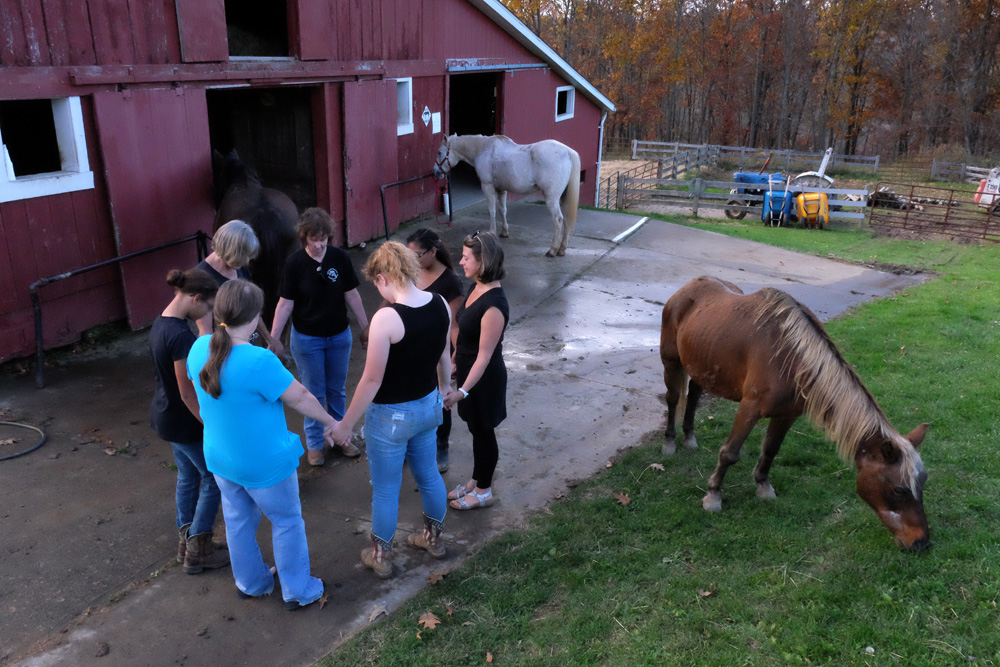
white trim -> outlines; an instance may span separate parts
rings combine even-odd
[[[575,109],[575,86],[561,86],[556,88],[555,107],[555,123],[573,118]],[[559,95],[564,92],[566,93],[566,111],[560,115],[559,111]]]
[[[16,177],[7,150],[3,145],[3,156],[6,168],[0,171],[0,203],[91,189],[95,186],[93,174],[90,170],[80,97],[51,98],[56,137],[61,159],[62,171]]]
[[[395,78],[396,85],[397,136],[412,134],[414,132],[413,109],[413,92],[412,77]],[[402,90],[405,97],[401,101],[400,97]]]
[[[615,111],[616,107],[612,101],[605,96],[556,53],[542,40],[528,29],[517,17],[498,0],[467,0],[479,9],[530,51],[550,64],[553,69],[571,83],[599,106],[608,111]],[[496,69],[504,69],[501,65]]]
[[[612,243],[618,244],[634,233],[648,221],[649,217],[644,217],[629,228],[616,236],[612,239]]]

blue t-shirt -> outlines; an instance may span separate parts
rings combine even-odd
[[[279,399],[295,379],[270,350],[249,345],[234,346],[221,371],[221,393],[218,399],[212,397],[202,388],[198,376],[208,358],[210,335],[199,337],[192,346],[187,361],[188,376],[195,385],[204,426],[204,453],[208,470],[228,480],[248,488],[265,488],[277,484],[295,471],[304,450],[299,436],[287,430],[283,403]]]

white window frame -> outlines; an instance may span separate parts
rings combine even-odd
[[[570,119],[574,117],[575,101],[575,86],[561,86],[556,88],[555,105],[555,122],[558,122]],[[566,91],[567,97],[566,112],[562,114],[559,113],[559,94]]]
[[[61,171],[27,175],[18,178],[0,132],[0,149],[4,163],[0,171],[0,203],[85,190],[94,189],[94,176],[90,169],[80,97],[51,98],[56,137],[61,160]]]
[[[412,77],[394,79],[396,83],[397,130],[397,136],[412,134],[414,131],[413,108],[413,94]],[[401,101],[401,94],[404,96]]]

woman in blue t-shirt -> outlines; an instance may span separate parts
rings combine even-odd
[[[337,443],[350,439],[351,428],[363,413],[371,482],[373,489],[371,547],[361,551],[362,562],[382,579],[392,576],[391,550],[398,519],[398,505],[404,459],[408,464],[420,491],[424,517],[424,531],[407,537],[408,545],[425,550],[434,558],[443,558],[446,554],[441,535],[446,510],[446,488],[437,467],[435,431],[441,422],[442,394],[450,388],[451,363],[448,345],[451,317],[447,302],[440,296],[418,289],[414,283],[419,269],[415,253],[398,243],[389,241],[374,251],[363,271],[390,305],[377,311],[372,320],[365,369],[342,421],[330,433]]]
[[[187,374],[195,382],[204,428],[204,457],[220,488],[234,578],[242,596],[268,595],[273,589],[273,573],[264,562],[255,538],[262,512],[271,521],[273,550],[286,608],[294,610],[318,600],[324,593],[324,583],[311,575],[305,527],[301,513],[296,470],[303,450],[300,438],[286,429],[284,406],[320,422],[328,432],[336,423],[302,384],[298,383],[272,352],[247,343],[258,323],[265,298],[259,287],[239,278],[225,283],[216,295],[215,316],[218,325],[212,335],[199,338],[189,352]]]
[[[167,283],[174,288],[174,298],[151,325],[150,340],[156,385],[150,416],[150,424],[160,437],[170,443],[177,468],[176,502],[176,524],[179,536],[177,558],[185,573],[193,574],[227,565],[230,561],[227,552],[213,543],[213,527],[220,503],[220,492],[213,476],[206,467],[202,443],[203,437],[198,401],[194,386],[186,373],[186,363],[189,351],[196,339],[187,323],[211,314],[218,284],[210,275],[198,268],[186,271],[172,270],[167,277]]]

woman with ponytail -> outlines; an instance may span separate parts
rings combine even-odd
[[[187,323],[211,314],[218,285],[210,275],[198,268],[186,271],[172,270],[167,277],[167,283],[174,288],[174,298],[152,325],[150,333],[150,346],[153,358],[156,387],[151,408],[150,424],[160,437],[170,443],[177,468],[176,501],[176,525],[179,537],[177,557],[185,573],[193,574],[227,565],[230,561],[227,552],[213,543],[213,527],[220,504],[220,492],[213,476],[206,467],[203,449],[203,431],[195,389],[185,370],[188,353],[196,339]]]
[[[272,593],[274,583],[273,572],[264,562],[255,536],[263,512],[272,523],[272,546],[286,608],[293,611],[316,601],[324,594],[324,582],[310,574],[308,547],[299,498],[297,468],[303,449],[300,437],[287,431],[284,406],[322,423],[327,434],[337,423],[302,384],[298,383],[271,351],[248,344],[248,338],[258,326],[264,301],[260,288],[244,279],[228,280],[217,292],[214,315],[217,325],[211,336],[203,336],[194,343],[188,358],[187,375],[194,381],[204,424],[205,459],[220,488],[234,578],[241,597],[253,597]]]

